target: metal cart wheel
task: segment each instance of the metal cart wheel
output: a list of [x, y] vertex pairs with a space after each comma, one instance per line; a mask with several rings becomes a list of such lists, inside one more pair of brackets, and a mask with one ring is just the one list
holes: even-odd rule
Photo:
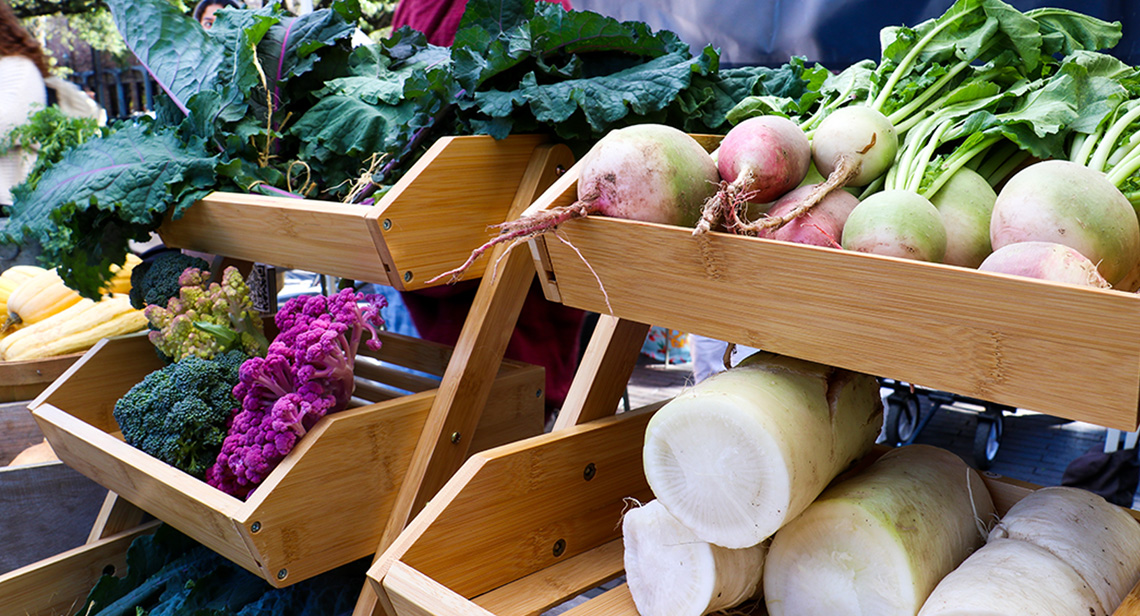
[[992, 465], [998, 452], [1003, 434], [1003, 414], [1001, 409], [987, 406], [986, 411], [978, 416], [973, 445], [973, 454], [975, 465], [979, 470], [988, 470]]
[[906, 443], [914, 436], [918, 426], [920, 409], [918, 396], [912, 392], [896, 391], [888, 395], [884, 421], [885, 437], [890, 444], [895, 445]]

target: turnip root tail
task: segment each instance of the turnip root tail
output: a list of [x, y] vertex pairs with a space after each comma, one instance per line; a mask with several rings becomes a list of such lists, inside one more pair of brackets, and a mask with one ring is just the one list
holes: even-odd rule
[[449, 284], [459, 281], [463, 275], [480, 256], [497, 245], [506, 242], [515, 242], [524, 241], [555, 229], [561, 224], [573, 219], [582, 218], [599, 211], [596, 198], [587, 197], [566, 206], [556, 207], [492, 226], [491, 228], [499, 229], [500, 234], [474, 250], [465, 262], [457, 268], [440, 274], [428, 280], [424, 284], [432, 284], [449, 277]]
[[846, 186], [854, 177], [860, 173], [860, 165], [857, 158], [841, 155], [834, 169], [824, 181], [816, 185], [800, 204], [791, 210], [781, 215], [775, 216], [765, 216], [753, 222], [738, 222], [731, 230], [737, 234], [746, 235], [756, 235], [764, 230], [775, 230], [806, 214], [831, 193]]

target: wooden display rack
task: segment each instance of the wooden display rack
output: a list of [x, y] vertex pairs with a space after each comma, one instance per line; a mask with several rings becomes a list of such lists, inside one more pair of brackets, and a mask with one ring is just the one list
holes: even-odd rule
[[[466, 278], [480, 278], [487, 263], [497, 263], [496, 276], [483, 278], [454, 349], [388, 335], [376, 358], [438, 375], [432, 384], [382, 366], [365, 369], [357, 394], [368, 404], [324, 418], [244, 504], [122, 443], [110, 412], [116, 398], [145, 373], [153, 351], [130, 347], [130, 341], [102, 342], [30, 405], [60, 459], [112, 490], [87, 546], [0, 577], [0, 605], [36, 580], [75, 578], [127, 545], [121, 530], [138, 531], [143, 508], [276, 586], [285, 586], [372, 553], [391, 543], [415, 513], [476, 450], [542, 432], [543, 369], [502, 360], [535, 272], [529, 256], [520, 250], [508, 255], [496, 248], [489, 260], [467, 272]], [[177, 220], [166, 220], [159, 233], [168, 246], [389, 285], [405, 291], [425, 287], [424, 281], [455, 266], [486, 239], [486, 227], [518, 216], [574, 162], [569, 149], [535, 136], [512, 136], [498, 142], [488, 137], [442, 138], [375, 206], [357, 206], [214, 192]], [[41, 586], [41, 601], [20, 603], [28, 614], [47, 613], [64, 601], [60, 595], [91, 587], [77, 581], [65, 590]], [[365, 584], [360, 600], [361, 612], [376, 604], [370, 585]], [[322, 486], [319, 509], [309, 497], [314, 485]], [[353, 502], [328, 503], [329, 496]]]
[[[641, 453], [645, 427], [655, 407], [613, 416], [650, 323], [851, 369], [1127, 430], [1137, 426], [1140, 391], [1140, 299], [1126, 293], [1079, 288], [952, 267], [717, 233], [695, 238], [689, 229], [589, 216], [560, 225], [560, 241], [534, 239], [531, 249], [547, 299], [603, 314], [552, 433], [474, 455], [374, 563], [367, 576], [388, 616], [535, 616], [623, 574], [620, 515], [630, 497], [644, 502], [652, 497], [643, 475]], [[566, 616], [633, 616], [637, 612], [624, 584], [565, 612]], [[572, 168], [531, 206], [532, 212], [574, 202], [578, 169]], [[1000, 514], [1034, 488], [1028, 484], [985, 474]], [[1140, 614], [1140, 587], [1114, 612], [1119, 616]], [[716, 147], [716, 138], [700, 137], [707, 150]]]

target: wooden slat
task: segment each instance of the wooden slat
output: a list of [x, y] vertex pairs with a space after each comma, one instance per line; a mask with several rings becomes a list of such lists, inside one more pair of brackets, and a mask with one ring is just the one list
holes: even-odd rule
[[[391, 269], [391, 286], [405, 290], [424, 288], [424, 282], [464, 262], [472, 250], [495, 235], [488, 227], [509, 219], [508, 213], [533, 152], [546, 138], [538, 135], [513, 135], [502, 141], [486, 136], [441, 138], [385, 196], [368, 215], [370, 227], [376, 235], [376, 243]], [[481, 277], [489, 260], [480, 260], [468, 271], [466, 279]]]
[[45, 359], [18, 361], [0, 361], [0, 402], [6, 402], [30, 400], [37, 396], [53, 381], [65, 372], [83, 353], [76, 353], [63, 356]]
[[454, 350], [449, 346], [417, 338], [388, 332], [381, 332], [380, 337], [382, 344], [381, 349], [374, 351], [361, 344], [358, 354], [411, 369], [442, 376]]
[[554, 430], [596, 419], [614, 413], [632, 374], [639, 353], [650, 327], [644, 324], [624, 320], [608, 315], [601, 315], [555, 423]]
[[545, 241], [560, 296], [568, 306], [605, 313], [608, 307], [594, 272], [599, 276], [615, 315], [622, 318], [708, 336], [936, 389], [1129, 431], [1136, 429], [1140, 399], [1140, 298], [1130, 294], [975, 271], [956, 267], [717, 233], [694, 238], [689, 229], [595, 217], [563, 224], [561, 234], [582, 253], [581, 257], [558, 241]]
[[87, 542], [92, 543], [127, 530], [133, 529], [141, 524], [146, 514], [143, 510], [125, 500], [110, 490], [106, 496], [90, 532]]
[[354, 369], [358, 390], [360, 389], [362, 379], [373, 381], [383, 384], [389, 387], [410, 392], [421, 392], [438, 387], [439, 378], [411, 372], [395, 367], [384, 364], [378, 365], [372, 365], [359, 361], [355, 365]]
[[159, 229], [160, 236], [168, 246], [275, 265], [279, 267], [312, 271], [357, 280], [387, 284], [388, 277], [375, 245], [366, 216], [373, 207], [317, 200], [222, 192], [216, 192], [208, 195], [190, 207], [180, 219], [174, 220], [168, 216]]
[[1113, 616], [1140, 616], [1140, 583], [1139, 581], [1125, 597], [1122, 602], [1113, 613]]
[[637, 611], [627, 584], [622, 584], [617, 587], [604, 593], [597, 597], [564, 612], [564, 616], [635, 616]]
[[126, 568], [126, 550], [136, 537], [153, 532], [160, 522], [156, 521], [65, 552], [0, 576], [0, 602], [6, 614], [25, 616], [54, 616], [73, 613], [86, 597], [100, 576], [109, 568], [121, 574]]
[[468, 601], [463, 597], [451, 591], [417, 570], [402, 563], [396, 563], [385, 579], [386, 595], [392, 598], [394, 614], [401, 616], [494, 616], [492, 613]]
[[566, 601], [568, 597], [573, 597], [617, 577], [623, 570], [623, 542], [619, 539], [604, 544], [592, 550], [560, 562], [506, 585], [474, 598], [473, 602], [498, 616], [536, 616]]

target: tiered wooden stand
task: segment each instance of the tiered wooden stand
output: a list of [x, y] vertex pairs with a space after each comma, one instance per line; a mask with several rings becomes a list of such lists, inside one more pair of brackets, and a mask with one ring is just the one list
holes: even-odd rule
[[[474, 455], [372, 566], [368, 574], [387, 614], [402, 616], [535, 616], [623, 574], [620, 517], [630, 498], [643, 502], [651, 498], [640, 463], [644, 429], [655, 408], [612, 416], [649, 323], [710, 336], [841, 367], [1124, 430], [1136, 429], [1140, 390], [1140, 298], [1132, 294], [1072, 287], [956, 268], [715, 233], [695, 238], [689, 229], [593, 217], [563, 224], [559, 240], [536, 239], [532, 251], [548, 298], [603, 315], [554, 432]], [[565, 612], [566, 616], [625, 616], [637, 614], [627, 589], [622, 584]], [[1034, 487], [987, 473], [986, 480], [1001, 513]], [[571, 169], [534, 204], [533, 211], [574, 201], [577, 169]], [[1140, 615], [1140, 590], [1136, 590], [1114, 614]]]
[[[501, 249], [467, 273], [467, 278], [481, 278], [486, 263], [498, 263], [495, 277], [484, 277], [454, 349], [388, 334], [374, 360], [359, 359], [356, 407], [323, 419], [247, 501], [237, 500], [124, 444], [110, 412], [116, 399], [158, 364], [145, 338], [101, 342], [29, 405], [60, 459], [111, 490], [88, 545], [0, 577], [0, 605], [20, 607], [19, 614], [45, 614], [82, 598], [107, 566], [118, 567], [129, 538], [148, 529], [138, 526], [145, 510], [277, 586], [286, 586], [370, 554], [387, 545], [472, 452], [542, 432], [544, 370], [502, 358], [535, 271], [523, 250], [499, 260]], [[443, 138], [373, 207], [215, 192], [195, 205], [180, 220], [167, 220], [159, 232], [167, 245], [287, 268], [295, 268], [412, 290], [425, 287], [425, 281], [455, 266], [486, 239], [486, 227], [517, 216], [574, 161], [568, 149], [534, 136], [514, 136], [498, 142], [488, 137]], [[366, 584], [360, 601], [365, 610], [376, 602]], [[424, 378], [401, 368], [428, 373]]]
[[0, 361], [0, 403], [30, 400], [39, 395], [43, 390], [60, 376], [74, 363], [78, 360], [82, 353], [75, 353], [53, 358], [21, 361]]

